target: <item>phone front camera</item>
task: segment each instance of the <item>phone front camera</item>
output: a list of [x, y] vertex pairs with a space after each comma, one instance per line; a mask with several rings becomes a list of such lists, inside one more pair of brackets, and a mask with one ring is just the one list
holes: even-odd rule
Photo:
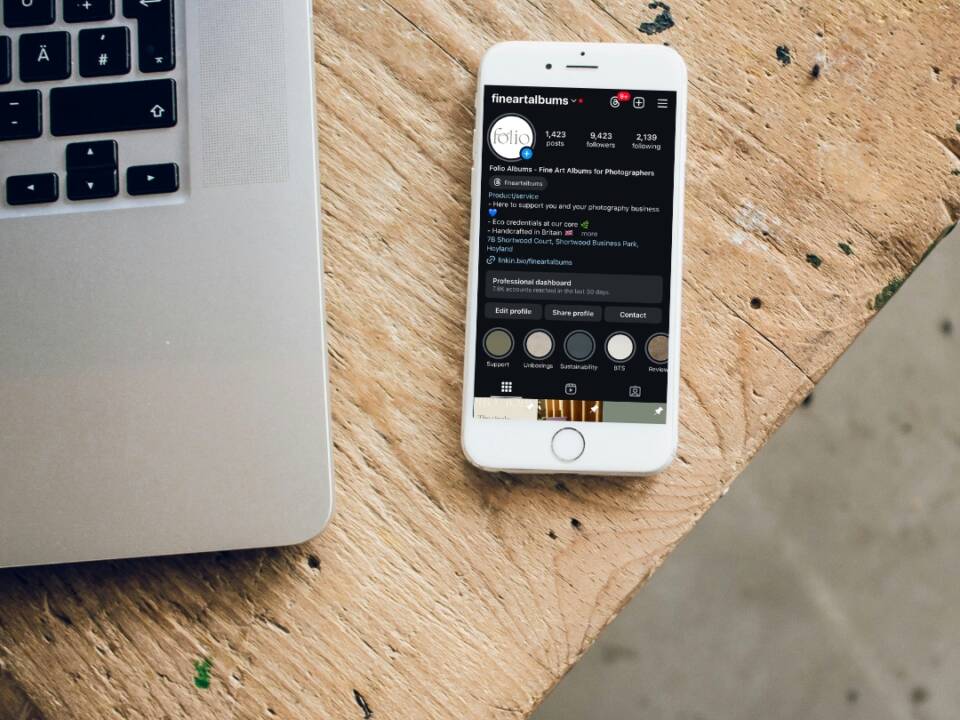
[[548, 70], [552, 69], [552, 65], [551, 63], [547, 63], [546, 65], [546, 69]]

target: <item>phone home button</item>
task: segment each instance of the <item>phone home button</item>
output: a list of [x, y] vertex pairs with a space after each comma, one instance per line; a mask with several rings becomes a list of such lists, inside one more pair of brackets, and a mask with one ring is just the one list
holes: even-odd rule
[[585, 447], [585, 441], [583, 436], [580, 432], [573, 428], [564, 428], [555, 433], [552, 439], [551, 446], [554, 455], [560, 460], [566, 462], [571, 462], [577, 459], [583, 454]]

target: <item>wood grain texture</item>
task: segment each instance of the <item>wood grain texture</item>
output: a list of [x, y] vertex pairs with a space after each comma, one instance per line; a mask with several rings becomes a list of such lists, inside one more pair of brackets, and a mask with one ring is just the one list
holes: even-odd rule
[[[951, 1], [848, 0], [804, 5], [779, 0], [672, 0], [673, 27], [649, 38], [636, 29], [659, 13], [642, 2], [392, 0], [363, 2], [317, 1], [315, 29], [339, 513], [326, 535], [300, 548], [1, 572], [0, 584], [0, 718], [365, 718], [524, 718], [731, 482], [754, 453], [870, 320], [884, 287], [909, 274], [960, 207], [960, 6]], [[458, 436], [475, 72], [484, 49], [496, 41], [522, 38], [670, 42], [689, 62], [691, 84], [680, 459], [669, 472], [650, 480], [494, 476], [471, 469], [461, 457]], [[205, 657], [213, 663], [210, 689], [195, 687], [193, 662]], [[777, 61], [777, 45], [789, 46], [792, 64]]]

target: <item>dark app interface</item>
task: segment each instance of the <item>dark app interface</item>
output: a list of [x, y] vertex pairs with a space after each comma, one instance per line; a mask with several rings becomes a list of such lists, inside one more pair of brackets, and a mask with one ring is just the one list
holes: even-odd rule
[[676, 92], [487, 86], [484, 95], [480, 234], [474, 415], [481, 418], [665, 424], [666, 416], [671, 254], [674, 207]]

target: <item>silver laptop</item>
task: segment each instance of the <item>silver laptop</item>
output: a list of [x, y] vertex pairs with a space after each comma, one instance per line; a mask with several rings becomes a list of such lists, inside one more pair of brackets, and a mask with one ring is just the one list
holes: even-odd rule
[[0, 0], [0, 567], [294, 544], [318, 534], [330, 516], [333, 496], [327, 401], [314, 110], [311, 4], [310, 0]]

